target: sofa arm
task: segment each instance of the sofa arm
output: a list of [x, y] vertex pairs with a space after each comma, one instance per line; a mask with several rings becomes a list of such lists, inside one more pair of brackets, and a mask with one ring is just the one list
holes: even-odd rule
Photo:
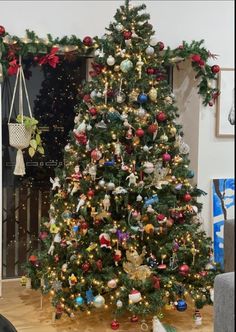
[[232, 218], [231, 220], [226, 220], [224, 223], [224, 271], [227, 272], [231, 272], [235, 271], [235, 265], [234, 261], [235, 253], [235, 243], [234, 234], [235, 222]]
[[224, 273], [216, 276], [214, 283], [214, 332], [235, 332], [234, 323], [235, 317], [234, 319], [235, 314], [234, 301], [234, 281], [235, 275], [234, 271], [229, 273]]

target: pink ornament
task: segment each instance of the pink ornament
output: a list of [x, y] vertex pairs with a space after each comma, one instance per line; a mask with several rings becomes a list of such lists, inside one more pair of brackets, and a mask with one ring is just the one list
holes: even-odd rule
[[163, 161], [165, 162], [169, 162], [171, 159], [171, 158], [170, 154], [166, 153], [165, 152], [162, 156]]
[[97, 160], [101, 159], [102, 155], [102, 153], [97, 149], [96, 149], [92, 151], [91, 154], [91, 158], [95, 160]]

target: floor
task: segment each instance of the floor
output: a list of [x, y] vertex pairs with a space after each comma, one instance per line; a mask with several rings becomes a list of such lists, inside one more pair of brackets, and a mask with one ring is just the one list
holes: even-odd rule
[[[18, 332], [109, 332], [114, 331], [110, 328], [111, 316], [108, 312], [98, 312], [78, 319], [72, 320], [65, 315], [54, 323], [52, 321], [52, 308], [45, 297], [43, 301], [43, 309], [40, 308], [40, 296], [39, 292], [22, 287], [18, 281], [3, 281], [3, 296], [0, 300], [0, 313], [13, 323]], [[194, 310], [189, 303], [188, 308], [185, 312], [179, 312], [175, 310], [166, 312], [163, 322], [167, 323], [173, 326], [177, 329], [177, 332], [213, 332], [213, 327], [212, 323], [213, 317], [213, 306], [207, 306], [201, 310], [203, 321], [201, 326], [195, 326], [192, 318]], [[120, 325], [119, 332], [129, 331], [132, 332], [137, 332], [141, 331], [140, 327], [140, 323], [131, 323], [127, 317], [119, 319]], [[151, 319], [149, 319], [150, 325], [149, 331], [151, 331]]]

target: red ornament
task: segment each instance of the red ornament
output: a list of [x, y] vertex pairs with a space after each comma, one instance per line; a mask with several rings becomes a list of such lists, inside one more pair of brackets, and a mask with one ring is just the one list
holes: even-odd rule
[[101, 235], [100, 233], [99, 239], [101, 248], [111, 249], [111, 246], [110, 235], [106, 233], [102, 233]]
[[90, 94], [86, 94], [85, 96], [84, 94], [83, 100], [85, 103], [89, 103], [91, 101], [91, 97]]
[[91, 198], [94, 196], [94, 190], [93, 190], [90, 188], [87, 193], [87, 195], [90, 199]]
[[210, 101], [208, 104], [208, 105], [212, 107], [214, 104], [214, 103]]
[[42, 240], [46, 239], [48, 237], [48, 233], [45, 231], [43, 231], [39, 233], [39, 238]]
[[171, 155], [167, 153], [164, 153], [162, 156], [163, 161], [165, 162], [169, 162], [171, 159]]
[[82, 145], [86, 145], [87, 141], [87, 138], [86, 133], [82, 132], [83, 133], [77, 133], [75, 130], [74, 135], [75, 137], [77, 142]]
[[218, 65], [213, 65], [211, 68], [212, 73], [216, 73], [215, 74], [219, 72], [220, 70], [220, 66]]
[[187, 202], [191, 201], [192, 197], [189, 193], [187, 193], [183, 196], [183, 200], [186, 202]]
[[153, 275], [152, 278], [152, 283], [154, 288], [156, 289], [160, 289], [160, 281], [161, 281], [160, 277], [159, 277], [155, 275]]
[[54, 259], [55, 263], [59, 262], [59, 258], [60, 259], [58, 254], [57, 253], [54, 257]]
[[5, 28], [2, 26], [0, 26], [0, 36], [4, 36], [5, 32]]
[[199, 62], [201, 59], [200, 55], [196, 54], [192, 55], [191, 60], [194, 62], [200, 63]]
[[94, 107], [93, 107], [89, 109], [89, 112], [91, 116], [96, 116], [97, 114], [98, 113], [96, 108]]
[[98, 259], [97, 263], [96, 261], [96, 265], [99, 271], [101, 272], [103, 267], [103, 264], [101, 259]]
[[88, 223], [84, 221], [81, 223], [81, 229], [86, 230], [88, 229]]
[[57, 47], [53, 47], [50, 52], [50, 53], [42, 57], [41, 58], [38, 63], [39, 63], [39, 65], [49, 64], [51, 67], [56, 68], [56, 67], [59, 62], [59, 58], [56, 54], [56, 53], [58, 50], [58, 48]]
[[161, 41], [157, 43], [157, 45], [160, 51], [162, 51], [164, 48], [165, 47], [163, 41], [162, 43]]
[[121, 261], [122, 255], [121, 251], [118, 249], [117, 250], [116, 248], [115, 253], [113, 257], [114, 260], [116, 265], [118, 265], [118, 262]]
[[9, 61], [9, 66], [7, 71], [9, 76], [15, 75], [17, 73], [19, 66], [19, 65], [16, 59], [12, 60], [10, 63]]
[[139, 319], [138, 316], [134, 315], [130, 318], [131, 323], [132, 322], [138, 322]]
[[200, 60], [198, 63], [200, 64], [198, 65], [202, 67], [205, 66], [205, 61], [201, 59]]
[[132, 32], [128, 31], [124, 31], [123, 34], [125, 40], [127, 40], [131, 39], [132, 35]]
[[107, 93], [107, 97], [110, 98], [114, 96], [114, 91], [112, 89], [108, 89]]
[[96, 149], [92, 151], [91, 154], [91, 158], [95, 160], [97, 160], [101, 159], [102, 155], [102, 153], [97, 149]]
[[148, 133], [152, 134], [156, 132], [158, 128], [158, 125], [156, 124], [152, 124], [150, 125], [149, 125], [148, 129]]
[[208, 272], [206, 271], [200, 271], [198, 274], [202, 277], [204, 277], [208, 275]]
[[163, 112], [159, 112], [156, 116], [156, 120], [159, 122], [161, 122], [165, 121], [167, 117], [165, 113]]
[[93, 43], [93, 39], [91, 37], [87, 36], [83, 39], [83, 44], [86, 46], [91, 47]]
[[28, 260], [29, 260], [30, 263], [35, 264], [38, 259], [38, 257], [34, 255], [31, 255]]
[[34, 56], [33, 60], [36, 62], [38, 62], [39, 61], [39, 57], [38, 56]]
[[147, 68], [146, 72], [147, 72], [148, 75], [154, 75], [155, 73], [155, 69], [153, 68]]
[[190, 271], [190, 267], [186, 264], [184, 264], [180, 266], [179, 269], [179, 274], [183, 276], [187, 276]]
[[162, 214], [158, 214], [156, 217], [157, 221], [163, 221], [165, 219], [165, 215]]
[[117, 320], [113, 320], [111, 324], [111, 327], [113, 330], [117, 330], [118, 329], [120, 325], [118, 321]]
[[144, 130], [140, 128], [136, 130], [136, 136], [140, 137], [144, 136]]
[[162, 263], [158, 265], [158, 269], [161, 270], [165, 270], [167, 266], [165, 265], [167, 264]]
[[83, 262], [82, 268], [83, 272], [87, 272], [90, 268], [90, 263], [89, 262], [85, 262], [84, 264]]

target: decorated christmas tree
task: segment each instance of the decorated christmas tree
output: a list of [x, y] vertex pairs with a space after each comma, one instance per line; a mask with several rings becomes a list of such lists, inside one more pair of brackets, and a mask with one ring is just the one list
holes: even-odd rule
[[[64, 312], [73, 317], [78, 310], [89, 312], [108, 305], [114, 310], [114, 319], [123, 312], [130, 311], [134, 322], [138, 316], [161, 313], [161, 308], [177, 308], [178, 312], [187, 309], [186, 296], [192, 297], [197, 310], [210, 303], [214, 277], [218, 270], [212, 259], [212, 242], [201, 228], [198, 216], [202, 208], [196, 199], [204, 193], [190, 182], [194, 175], [189, 168], [189, 146], [184, 142], [181, 125], [177, 124], [178, 111], [175, 105], [175, 98], [168, 84], [165, 65], [170, 57], [168, 50], [163, 52], [164, 44], [155, 37], [152, 27], [148, 22], [149, 15], [143, 12], [145, 5], [131, 8], [127, 2], [117, 10], [114, 22], [110, 23], [107, 33], [100, 39], [85, 38], [84, 42], [89, 46], [96, 42], [96, 48], [91, 81], [84, 84], [80, 94], [69, 144], [65, 146], [64, 169], [57, 169], [52, 188], [52, 197], [48, 220], [42, 223], [40, 235], [41, 249], [30, 256], [27, 267], [33, 288], [40, 288], [43, 293], [50, 292], [58, 317]], [[112, 323], [113, 330], [119, 327], [115, 319]]]

